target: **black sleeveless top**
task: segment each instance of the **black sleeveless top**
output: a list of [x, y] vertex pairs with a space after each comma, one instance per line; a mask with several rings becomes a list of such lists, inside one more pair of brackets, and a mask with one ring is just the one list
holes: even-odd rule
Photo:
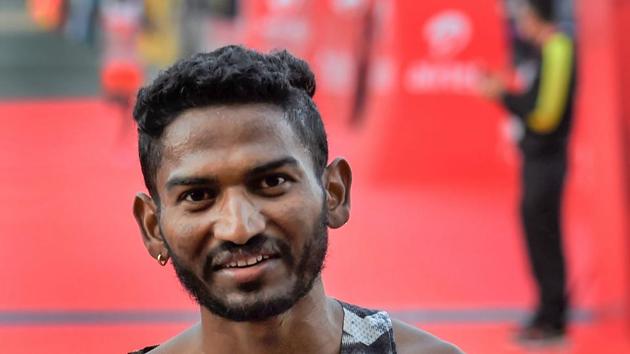
[[[383, 311], [377, 311], [363, 308], [346, 303], [340, 302], [344, 311], [343, 329], [340, 354], [396, 354], [396, 350], [391, 319], [387, 313]], [[141, 354], [148, 353], [158, 346], [151, 346], [137, 351], [128, 354]]]

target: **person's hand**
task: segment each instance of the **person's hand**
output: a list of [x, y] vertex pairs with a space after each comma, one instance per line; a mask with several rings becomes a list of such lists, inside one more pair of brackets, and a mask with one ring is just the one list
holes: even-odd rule
[[487, 73], [481, 75], [479, 79], [478, 86], [478, 90], [479, 94], [487, 98], [494, 100], [498, 99], [504, 93], [505, 89], [505, 83], [502, 77], [497, 73]]

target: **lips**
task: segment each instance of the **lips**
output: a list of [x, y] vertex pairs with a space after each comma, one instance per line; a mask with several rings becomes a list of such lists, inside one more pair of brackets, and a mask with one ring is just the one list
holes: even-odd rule
[[279, 278], [293, 265], [293, 259], [289, 245], [282, 240], [276, 239], [262, 235], [257, 235], [243, 245], [237, 245], [230, 243], [222, 243], [213, 250], [209, 252], [203, 272], [204, 279], [220, 283], [224, 286], [239, 284], [266, 279], [274, 279]]
[[259, 254], [257, 255], [244, 255], [236, 254], [226, 261], [218, 265], [213, 272], [215, 281], [226, 286], [230, 286], [227, 284], [233, 284], [240, 287], [244, 284], [249, 284], [260, 280], [267, 275], [276, 274], [281, 269], [282, 263], [277, 256]]
[[217, 257], [213, 265], [213, 270], [230, 269], [235, 268], [235, 269], [251, 267], [257, 265], [266, 261], [270, 259], [277, 258], [277, 255], [270, 254], [264, 253], [254, 253], [256, 254], [239, 252], [237, 253], [232, 253], [224, 254], [223, 257]]

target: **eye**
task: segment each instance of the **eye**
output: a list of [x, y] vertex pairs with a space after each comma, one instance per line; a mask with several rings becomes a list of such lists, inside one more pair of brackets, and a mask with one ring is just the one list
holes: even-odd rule
[[180, 199], [190, 202], [196, 203], [209, 200], [214, 199], [216, 196], [214, 192], [208, 189], [196, 189], [185, 192]]
[[263, 189], [273, 188], [281, 185], [287, 182], [287, 178], [283, 176], [279, 175], [273, 175], [262, 178], [260, 181], [260, 188]]

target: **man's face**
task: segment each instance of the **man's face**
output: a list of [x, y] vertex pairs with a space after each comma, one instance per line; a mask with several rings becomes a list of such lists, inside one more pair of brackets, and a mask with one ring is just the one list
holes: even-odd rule
[[527, 5], [522, 5], [517, 9], [516, 23], [517, 29], [519, 34], [526, 40], [531, 41], [536, 39], [536, 37], [540, 31], [541, 26], [541, 22], [535, 11], [531, 7]]
[[309, 291], [321, 270], [327, 247], [326, 208], [320, 177], [315, 174], [309, 154], [284, 118], [282, 110], [272, 105], [249, 104], [209, 107], [186, 111], [166, 128], [162, 137], [163, 153], [156, 180], [160, 203], [158, 218], [159, 231], [181, 282], [200, 304], [214, 313], [235, 321], [260, 320], [284, 312]]

